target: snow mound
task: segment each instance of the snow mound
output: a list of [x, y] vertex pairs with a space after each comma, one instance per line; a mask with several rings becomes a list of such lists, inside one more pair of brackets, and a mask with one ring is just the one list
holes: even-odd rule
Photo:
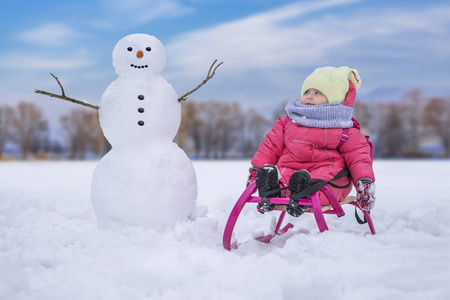
[[358, 225], [354, 219], [352, 206], [345, 206], [345, 217], [325, 216], [330, 230], [320, 234], [311, 213], [293, 220], [295, 227], [286, 235], [276, 238], [269, 244], [263, 244], [251, 239], [256, 234], [268, 234], [274, 222], [274, 215], [258, 213], [254, 207], [245, 207], [236, 226], [236, 239], [243, 242], [238, 250], [229, 252], [222, 248], [222, 234], [230, 211], [245, 186], [249, 161], [230, 162], [200, 161], [194, 162], [199, 187], [198, 206], [192, 219], [156, 230], [125, 226], [114, 230], [98, 228], [89, 197], [94, 162], [20, 162], [2, 163], [0, 169], [0, 275], [0, 299], [300, 299], [447, 299], [450, 295], [450, 288], [447, 281], [450, 276], [450, 223], [448, 173], [450, 161], [390, 161], [374, 162], [377, 179], [377, 205], [372, 214], [377, 234], [372, 236], [367, 225]]

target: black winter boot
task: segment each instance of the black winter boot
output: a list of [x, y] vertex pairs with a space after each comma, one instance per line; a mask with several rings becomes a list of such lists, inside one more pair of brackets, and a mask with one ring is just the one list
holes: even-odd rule
[[258, 190], [259, 196], [261, 197], [261, 201], [258, 205], [259, 211], [266, 212], [272, 211], [275, 207], [275, 204], [270, 203], [269, 197], [281, 197], [281, 192], [279, 188], [278, 171], [275, 165], [265, 165], [257, 172], [256, 179], [256, 186]]
[[302, 191], [304, 189], [310, 186], [311, 182], [311, 178], [309, 172], [305, 170], [296, 170], [290, 178], [288, 188], [291, 192], [291, 196], [290, 201], [287, 207], [287, 213], [295, 217], [299, 217], [310, 207], [305, 205], [299, 205], [295, 195]]

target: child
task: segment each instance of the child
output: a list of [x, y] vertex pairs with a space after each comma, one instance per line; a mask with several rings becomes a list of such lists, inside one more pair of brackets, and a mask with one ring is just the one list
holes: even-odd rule
[[[361, 80], [357, 70], [346, 67], [325, 67], [317, 69], [309, 76], [304, 81], [301, 92], [302, 96], [300, 100], [290, 100], [286, 107], [287, 115], [277, 120], [271, 131], [267, 133], [265, 139], [260, 145], [251, 162], [253, 166], [250, 170], [249, 183], [255, 181], [262, 200], [257, 209], [263, 212], [273, 210], [275, 206], [267, 198], [281, 196], [278, 179], [283, 186], [287, 188], [286, 195], [291, 198], [286, 210], [291, 216], [299, 217], [308, 207], [298, 205], [298, 199], [309, 198], [314, 184], [327, 185], [339, 201], [343, 201], [352, 189], [351, 183], [353, 179], [357, 192], [357, 202], [363, 210], [369, 211], [373, 208], [375, 199], [375, 180], [370, 153], [370, 147], [365, 136], [357, 128], [353, 128], [352, 108], [355, 97], [355, 90], [361, 86]], [[322, 206], [330, 203], [324, 193], [319, 193]]]

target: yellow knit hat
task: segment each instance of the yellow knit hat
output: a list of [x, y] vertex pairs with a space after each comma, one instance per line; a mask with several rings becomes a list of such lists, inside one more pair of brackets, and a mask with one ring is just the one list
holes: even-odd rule
[[333, 67], [324, 67], [315, 69], [313, 73], [306, 78], [302, 86], [301, 95], [303, 96], [307, 89], [313, 88], [322, 92], [327, 98], [329, 103], [342, 103], [344, 100], [349, 88], [349, 78], [354, 85], [356, 90], [361, 86], [361, 80], [358, 71], [345, 66], [337, 68]]

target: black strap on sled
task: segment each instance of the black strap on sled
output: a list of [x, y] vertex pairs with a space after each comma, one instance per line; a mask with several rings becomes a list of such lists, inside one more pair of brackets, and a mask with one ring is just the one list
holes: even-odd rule
[[311, 180], [312, 185], [304, 189], [298, 193], [291, 196], [291, 198], [297, 201], [298, 201], [299, 199], [310, 198], [312, 194], [321, 190], [325, 185], [329, 184], [333, 187], [342, 189], [350, 186], [351, 182], [343, 186], [335, 185], [337, 184], [332, 183], [332, 181], [339, 179], [349, 174], [348, 168], [344, 168], [332, 179], [328, 181], [323, 180], [319, 179], [315, 179]]
[[[355, 217], [358, 223], [361, 224], [365, 224], [367, 223], [367, 219], [366, 218], [364, 214], [364, 220], [362, 220], [359, 216], [357, 212], [357, 207], [355, 207]], [[370, 211], [367, 212], [370, 214]]]

